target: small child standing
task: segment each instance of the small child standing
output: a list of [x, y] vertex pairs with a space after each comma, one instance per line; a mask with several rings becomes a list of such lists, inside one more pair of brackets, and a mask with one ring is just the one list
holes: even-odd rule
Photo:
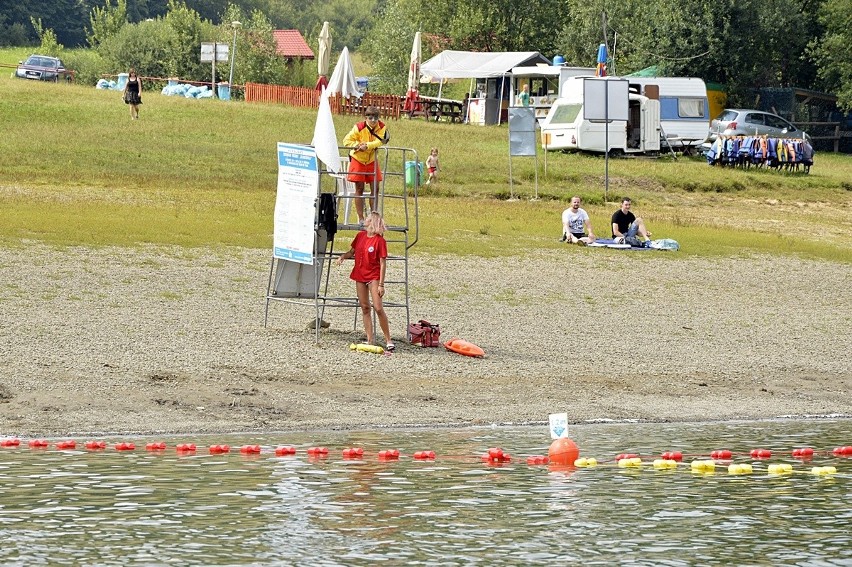
[[433, 181], [437, 181], [438, 161], [438, 149], [434, 147], [430, 149], [430, 154], [426, 160], [426, 165], [428, 173], [428, 179], [425, 185], [429, 185]]

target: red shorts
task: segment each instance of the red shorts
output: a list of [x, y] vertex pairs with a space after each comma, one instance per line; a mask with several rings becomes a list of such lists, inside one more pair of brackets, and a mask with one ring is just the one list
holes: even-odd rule
[[377, 182], [381, 182], [383, 178], [382, 172], [377, 161], [366, 165], [353, 158], [350, 158], [347, 180], [353, 182], [358, 182], [371, 183], [375, 180]]

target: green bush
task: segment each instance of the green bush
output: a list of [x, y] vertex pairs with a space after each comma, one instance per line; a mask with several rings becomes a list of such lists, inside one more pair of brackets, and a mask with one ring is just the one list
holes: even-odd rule
[[100, 55], [94, 51], [86, 49], [81, 49], [70, 51], [65, 53], [63, 61], [67, 67], [75, 71], [75, 80], [78, 84], [94, 86], [101, 77], [104, 67], [104, 62]]

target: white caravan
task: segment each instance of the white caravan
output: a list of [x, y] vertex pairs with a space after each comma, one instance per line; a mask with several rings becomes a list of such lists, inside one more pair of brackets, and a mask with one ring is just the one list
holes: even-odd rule
[[[595, 152], [605, 152], [607, 147], [612, 151], [636, 154], [660, 152], [660, 102], [629, 91], [628, 80], [615, 77], [600, 78], [592, 77], [570, 77], [563, 82], [560, 97], [553, 104], [541, 125], [542, 147], [546, 150], [577, 150]], [[605, 116], [611, 120], [608, 124], [604, 121]]]
[[665, 77], [625, 77], [629, 82], [631, 92], [659, 101], [662, 135], [673, 148], [687, 150], [691, 147], [697, 147], [707, 138], [711, 119], [706, 86], [703, 80], [699, 78]]

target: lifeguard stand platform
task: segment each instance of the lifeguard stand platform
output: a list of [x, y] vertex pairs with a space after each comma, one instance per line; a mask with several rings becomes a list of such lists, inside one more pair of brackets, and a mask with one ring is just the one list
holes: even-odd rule
[[[363, 196], [356, 196], [354, 184], [346, 179], [349, 148], [339, 148], [341, 171], [337, 174], [324, 168], [314, 154], [315, 168], [299, 172], [295, 183], [284, 181], [292, 190], [282, 190], [281, 144], [279, 144], [279, 185], [276, 206], [276, 241], [281, 223], [290, 237], [281, 236], [284, 241], [294, 236], [302, 241], [302, 252], [274, 245], [266, 297], [264, 327], [268, 324], [271, 304], [276, 301], [313, 307], [316, 343], [319, 341], [325, 308], [346, 308], [352, 310], [353, 329], [357, 327], [360, 309], [353, 282], [348, 278], [353, 265], [349, 261], [338, 269], [333, 265], [334, 260], [349, 249], [355, 235], [360, 229], [354, 205], [356, 200], [363, 200], [366, 213], [371, 210], [370, 186], [366, 183]], [[420, 164], [415, 149], [382, 146], [377, 151], [377, 161], [383, 173], [383, 180], [379, 183], [375, 206], [384, 217], [387, 229], [384, 235], [388, 245], [388, 253], [383, 302], [385, 309], [404, 309], [406, 330], [410, 319], [408, 271], [409, 250], [416, 244], [419, 236], [418, 204], [417, 197], [420, 184]], [[301, 201], [300, 210], [290, 214], [278, 208], [284, 199], [283, 206]], [[311, 175], [317, 175], [315, 194], [307, 195]], [[391, 317], [392, 333], [398, 324], [399, 318]], [[313, 149], [309, 146], [300, 146], [308, 156]], [[397, 327], [396, 336], [402, 335]], [[299, 160], [306, 164], [310, 160]]]

